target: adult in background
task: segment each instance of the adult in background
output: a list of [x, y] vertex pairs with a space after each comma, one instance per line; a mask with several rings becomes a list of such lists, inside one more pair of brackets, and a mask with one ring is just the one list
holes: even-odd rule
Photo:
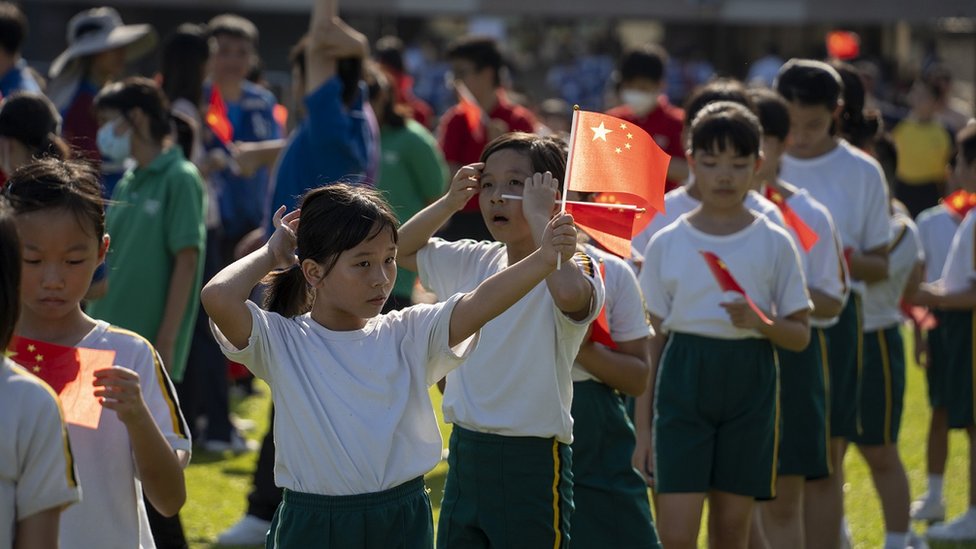
[[9, 96], [18, 91], [24, 91], [40, 93], [42, 90], [26, 62], [21, 56], [21, 47], [28, 34], [28, 22], [25, 16], [17, 6], [10, 2], [0, 2], [0, 98]]
[[393, 36], [384, 36], [377, 41], [374, 57], [388, 75], [391, 82], [395, 105], [407, 105], [410, 110], [410, 116], [424, 127], [429, 128], [433, 127], [435, 120], [433, 109], [428, 103], [414, 94], [413, 88], [414, 78], [406, 72], [403, 56], [403, 44], [399, 37]]

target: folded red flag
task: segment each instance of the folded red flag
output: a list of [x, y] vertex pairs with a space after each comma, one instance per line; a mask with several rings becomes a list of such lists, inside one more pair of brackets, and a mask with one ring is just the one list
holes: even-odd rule
[[755, 312], [762, 322], [768, 325], [773, 323], [758, 307], [746, 293], [739, 283], [735, 279], [724, 262], [715, 253], [704, 251], [700, 251], [711, 271], [713, 275], [723, 292], [733, 292], [742, 295], [748, 306]]
[[463, 82], [459, 80], [454, 83], [458, 98], [458, 109], [463, 115], [467, 126], [471, 134], [477, 139], [481, 139], [486, 125], [483, 121], [487, 122], [487, 117], [474, 96]]
[[97, 429], [99, 424], [103, 407], [94, 394], [95, 388], [94, 384], [96, 371], [112, 367], [115, 359], [115, 351], [61, 346], [36, 340], [15, 336], [11, 343], [11, 359], [47, 383], [58, 394], [65, 417], [66, 422], [92, 429]]
[[623, 258], [628, 258], [631, 254], [631, 239], [633, 235], [635, 217], [639, 213], [633, 209], [610, 209], [600, 206], [581, 203], [566, 203], [567, 212], [573, 216], [575, 224], [610, 252]]
[[624, 120], [603, 114], [576, 110], [574, 114], [566, 177], [567, 188], [572, 191], [610, 193], [618, 195], [619, 201], [635, 205], [640, 208], [664, 211], [664, 190], [670, 156], [664, 152], [644, 130]]
[[937, 318], [932, 314], [930, 310], [925, 307], [912, 305], [904, 301], [900, 301], [900, 308], [903, 315], [918, 327], [924, 330], [930, 330], [938, 326]]
[[963, 189], [959, 189], [943, 199], [943, 206], [952, 214], [960, 218], [965, 218], [969, 211], [976, 207], [976, 193], [970, 193]]
[[217, 139], [225, 145], [230, 143], [233, 138], [233, 127], [228, 117], [226, 105], [216, 85], [212, 85], [207, 112], [205, 117], [208, 125]]
[[[605, 303], [596, 320], [592, 323], [591, 328], [590, 340], [597, 343], [600, 343], [612, 349], [616, 349], [617, 345], [613, 340], [610, 333], [610, 329], [606, 312], [606, 305]], [[605, 280], [606, 275], [605, 270], [605, 263], [601, 261], [599, 268], [601, 279]]]
[[790, 207], [782, 193], [767, 184], [765, 191], [765, 196], [777, 206], [783, 216], [787, 226], [794, 230], [804, 251], [809, 252], [815, 245], [820, 238], [815, 231]]

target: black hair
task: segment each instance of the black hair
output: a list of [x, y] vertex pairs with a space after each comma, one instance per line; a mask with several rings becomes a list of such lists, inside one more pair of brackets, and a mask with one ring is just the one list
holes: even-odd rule
[[[343, 183], [335, 183], [308, 191], [303, 197], [301, 203], [301, 220], [297, 232], [297, 254], [300, 262], [308, 259], [324, 265], [325, 276], [333, 269], [341, 253], [375, 237], [386, 229], [391, 229], [393, 242], [397, 243], [399, 222], [392, 208], [379, 191], [365, 186], [356, 186]], [[286, 317], [293, 317], [308, 312], [311, 308], [314, 296], [301, 268], [296, 267], [267, 275], [264, 282], [269, 286], [264, 301], [265, 308]]]
[[789, 102], [796, 102], [806, 106], [822, 106], [832, 113], [841, 100], [844, 89], [844, 82], [836, 70], [828, 64], [818, 61], [806, 59], [790, 59], [780, 69], [773, 87]]
[[249, 20], [236, 14], [222, 14], [211, 19], [207, 25], [212, 37], [227, 36], [243, 39], [249, 41], [256, 49], [258, 45], [259, 35], [257, 27]]
[[[342, 100], [346, 106], [351, 106], [358, 96], [359, 92], [359, 82], [364, 79], [365, 71], [362, 59], [355, 57], [336, 59], [336, 73], [343, 85]], [[297, 68], [303, 80], [307, 77], [306, 70], [307, 50], [310, 40], [307, 32], [292, 47], [289, 53], [289, 62], [291, 66]]]
[[21, 46], [26, 38], [28, 31], [28, 22], [23, 12], [19, 9], [17, 5], [10, 2], [0, 2], [0, 47], [12, 56], [20, 52]]
[[12, 209], [6, 199], [0, 196], [0, 351], [7, 348], [13, 335], [19, 317], [20, 305], [21, 251], [20, 243]]
[[865, 90], [860, 71], [849, 63], [835, 62], [831, 64], [841, 77], [843, 84], [843, 107], [840, 115], [839, 133], [854, 146], [864, 149], [868, 148], [878, 138], [882, 128], [880, 113], [876, 112], [865, 112]]
[[957, 150], [968, 167], [976, 162], [976, 123], [970, 123], [956, 133], [956, 144]]
[[205, 67], [211, 53], [210, 34], [205, 26], [187, 23], [181, 25], [167, 39], [163, 47], [161, 60], [162, 90], [171, 102], [180, 98], [185, 99], [195, 106], [201, 105]]
[[898, 160], [898, 152], [894, 140], [888, 133], [878, 135], [869, 143], [870, 147], [873, 152], [873, 156], [879, 163], [885, 176], [886, 181], [890, 185], [896, 181], [896, 171]]
[[45, 95], [29, 92], [18, 92], [4, 99], [0, 106], [0, 136], [16, 139], [27, 148], [31, 156], [36, 158], [48, 156], [64, 159], [70, 157], [70, 149], [60, 136], [61, 118], [54, 105]]
[[375, 48], [375, 57], [378, 62], [389, 69], [402, 73], [405, 69], [403, 58], [403, 42], [396, 36], [389, 35], [380, 38], [376, 43]]
[[159, 142], [171, 134], [172, 130], [169, 103], [162, 91], [154, 81], [144, 77], [130, 77], [121, 81], [107, 85], [99, 92], [94, 101], [94, 105], [97, 110], [108, 109], [119, 110], [126, 118], [131, 110], [138, 108], [146, 115], [149, 121], [149, 131], [152, 139]]
[[639, 78], [645, 78], [657, 82], [663, 80], [668, 61], [668, 54], [661, 46], [654, 44], [647, 44], [624, 53], [619, 65], [619, 82], [625, 82]]
[[43, 158], [24, 165], [12, 173], [4, 188], [4, 194], [12, 206], [16, 214], [55, 209], [62, 209], [74, 215], [82, 229], [100, 242], [105, 233], [105, 202], [102, 197], [98, 174], [91, 165], [83, 161]]
[[475, 70], [479, 71], [487, 67], [492, 69], [494, 76], [494, 82], [497, 87], [500, 83], [500, 72], [504, 64], [503, 57], [494, 38], [486, 36], [468, 35], [458, 39], [448, 47], [447, 56], [448, 60], [465, 60], [471, 62], [474, 66]]
[[747, 89], [741, 81], [729, 78], [717, 78], [695, 89], [687, 99], [684, 106], [685, 116], [684, 123], [686, 128], [690, 129], [693, 121], [701, 110], [711, 103], [721, 101], [738, 103], [750, 110], [755, 110]]
[[557, 137], [549, 136], [542, 136], [521, 132], [511, 132], [501, 135], [488, 143], [482, 153], [479, 162], [485, 162], [493, 154], [499, 151], [509, 149], [518, 151], [526, 155], [529, 159], [535, 172], [543, 173], [549, 171], [562, 187], [564, 183], [567, 166], [567, 147], [565, 142]]
[[788, 104], [782, 96], [768, 88], [751, 88], [748, 95], [755, 107], [755, 111], [760, 121], [764, 135], [774, 137], [784, 142], [789, 134], [791, 121]]
[[382, 93], [386, 92], [386, 101], [376, 115], [380, 124], [396, 128], [404, 128], [409, 114], [409, 108], [405, 105], [398, 105], [396, 101], [396, 94], [390, 77], [376, 62], [368, 61], [366, 65], [365, 77], [370, 101], [377, 99]]
[[737, 156], [759, 156], [762, 137], [762, 128], [756, 115], [745, 106], [731, 101], [719, 101], [708, 105], [700, 111], [691, 123], [691, 151], [696, 152], [721, 153], [731, 147]]

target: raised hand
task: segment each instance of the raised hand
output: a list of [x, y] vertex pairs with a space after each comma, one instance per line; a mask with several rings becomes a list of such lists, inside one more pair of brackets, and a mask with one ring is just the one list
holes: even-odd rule
[[541, 242], [540, 249], [543, 253], [546, 260], [555, 267], [560, 261], [573, 256], [577, 249], [578, 232], [570, 214], [559, 214], [551, 219], [547, 225]]
[[275, 259], [275, 268], [286, 269], [296, 264], [298, 260], [295, 251], [297, 244], [297, 232], [300, 220], [300, 208], [285, 214], [286, 208], [282, 204], [273, 216], [274, 232], [266, 245]]
[[533, 176], [525, 179], [524, 184], [522, 207], [524, 217], [529, 220], [536, 216], [546, 220], [550, 219], [555, 211], [555, 207], [559, 191], [558, 187], [559, 183], [547, 170], [545, 173], [536, 172]]
[[467, 203], [467, 202], [479, 192], [480, 178], [485, 165], [484, 163], [479, 162], [462, 166], [456, 173], [444, 198], [451, 207], [459, 212]]

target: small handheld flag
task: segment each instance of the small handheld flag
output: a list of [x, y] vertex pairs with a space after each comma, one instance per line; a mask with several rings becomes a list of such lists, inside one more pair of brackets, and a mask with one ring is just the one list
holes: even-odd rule
[[214, 135], [222, 144], [227, 145], [233, 140], [233, 128], [228, 117], [226, 105], [216, 85], [212, 85], [207, 112], [205, 118], [207, 123]]
[[[606, 311], [606, 305], [605, 303], [597, 318], [591, 325], [590, 340], [594, 342], [602, 344], [611, 349], [616, 349], [617, 345], [613, 340], [610, 333], [610, 329]], [[601, 260], [599, 268], [601, 279], [606, 279], [606, 272], [605, 263]]]
[[808, 252], [815, 246], [819, 239], [819, 235], [797, 214], [787, 202], [784, 196], [777, 190], [767, 185], [765, 191], [765, 197], [775, 204], [782, 214], [787, 225], [795, 232], [800, 243], [804, 251]]
[[724, 261], [722, 261], [715, 253], [704, 251], [700, 251], [720, 288], [724, 291], [733, 292], [742, 295], [750, 309], [754, 311], [762, 322], [768, 325], [772, 325], [772, 321], [762, 312], [732, 275]]
[[948, 196], [943, 200], [943, 207], [955, 216], [961, 219], [966, 217], [970, 210], [976, 207], [976, 193], [970, 193], [963, 189], [959, 189]]

